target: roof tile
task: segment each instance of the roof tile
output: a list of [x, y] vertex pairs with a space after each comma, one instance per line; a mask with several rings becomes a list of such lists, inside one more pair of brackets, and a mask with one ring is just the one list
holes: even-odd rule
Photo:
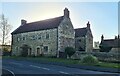
[[63, 19], [64, 16], [60, 16], [60, 17], [53, 18], [40, 21], [29, 23], [28, 23], [24, 25], [19, 26], [16, 30], [15, 30], [10, 34], [15, 34], [27, 32], [37, 31], [42, 30], [50, 29], [57, 28], [58, 27], [60, 23]]

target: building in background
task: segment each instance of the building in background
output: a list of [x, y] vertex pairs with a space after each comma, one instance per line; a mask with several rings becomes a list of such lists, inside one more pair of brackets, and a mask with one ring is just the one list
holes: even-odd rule
[[94, 43], [93, 52], [99, 52], [100, 50], [99, 45], [99, 41], [95, 42]]
[[88, 21], [87, 26], [88, 27], [80, 28], [75, 29], [75, 47], [77, 51], [91, 52], [92, 52], [93, 48], [93, 37], [92, 32], [90, 27], [90, 23]]
[[0, 56], [5, 55], [10, 55], [11, 53], [11, 45], [0, 45]]
[[116, 53], [120, 52], [120, 41], [119, 34], [117, 37], [116, 35], [114, 39], [104, 39], [104, 38], [103, 34], [101, 37], [100, 50], [102, 52], [111, 52]]

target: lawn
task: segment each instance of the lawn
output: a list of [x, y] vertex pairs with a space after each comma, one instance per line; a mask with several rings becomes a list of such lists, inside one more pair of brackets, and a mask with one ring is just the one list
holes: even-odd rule
[[95, 66], [102, 67], [113, 68], [120, 69], [120, 64], [116, 63], [100, 62], [96, 64], [85, 64], [83, 63], [79, 60], [68, 59], [56, 58], [40, 57], [19, 57], [13, 56], [9, 57], [5, 56], [2, 58], [9, 59], [10, 58], [18, 60], [31, 60], [39, 62], [40, 61], [54, 62], [57, 62], [65, 64], [73, 64], [84, 65]]

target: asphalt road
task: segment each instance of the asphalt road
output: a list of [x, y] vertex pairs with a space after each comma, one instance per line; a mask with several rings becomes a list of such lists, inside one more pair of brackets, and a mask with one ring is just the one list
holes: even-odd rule
[[[13, 75], [14, 73], [14, 76], [20, 75], [24, 76], [22, 75], [29, 75], [27, 76], [31, 75], [35, 76], [36, 75], [40, 76], [41, 74], [42, 76], [45, 75], [43, 76], [48, 75], [46, 76], [50, 75], [48, 76], [52, 75], [56, 76], [60, 75], [64, 76], [63, 75], [67, 76], [67, 75], [82, 76], [119, 76], [116, 74], [113, 75], [113, 73], [103, 72], [94, 71], [79, 69], [75, 68], [71, 68], [63, 66], [54, 65], [44, 64], [32, 62], [28, 61], [20, 60], [7, 59], [3, 59], [2, 64], [2, 69], [10, 71]], [[4, 74], [3, 76], [5, 76]], [[5, 75], [5, 72], [4, 73]]]

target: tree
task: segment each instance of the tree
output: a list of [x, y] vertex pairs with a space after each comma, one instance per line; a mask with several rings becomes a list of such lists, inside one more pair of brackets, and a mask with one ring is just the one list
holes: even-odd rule
[[0, 29], [2, 32], [2, 45], [6, 45], [7, 44], [9, 40], [8, 39], [10, 36], [10, 31], [12, 27], [9, 23], [8, 25], [8, 22], [7, 17], [6, 19], [3, 13], [0, 18]]
[[75, 53], [75, 49], [72, 47], [67, 47], [65, 48], [65, 52], [69, 57], [69, 58]]

